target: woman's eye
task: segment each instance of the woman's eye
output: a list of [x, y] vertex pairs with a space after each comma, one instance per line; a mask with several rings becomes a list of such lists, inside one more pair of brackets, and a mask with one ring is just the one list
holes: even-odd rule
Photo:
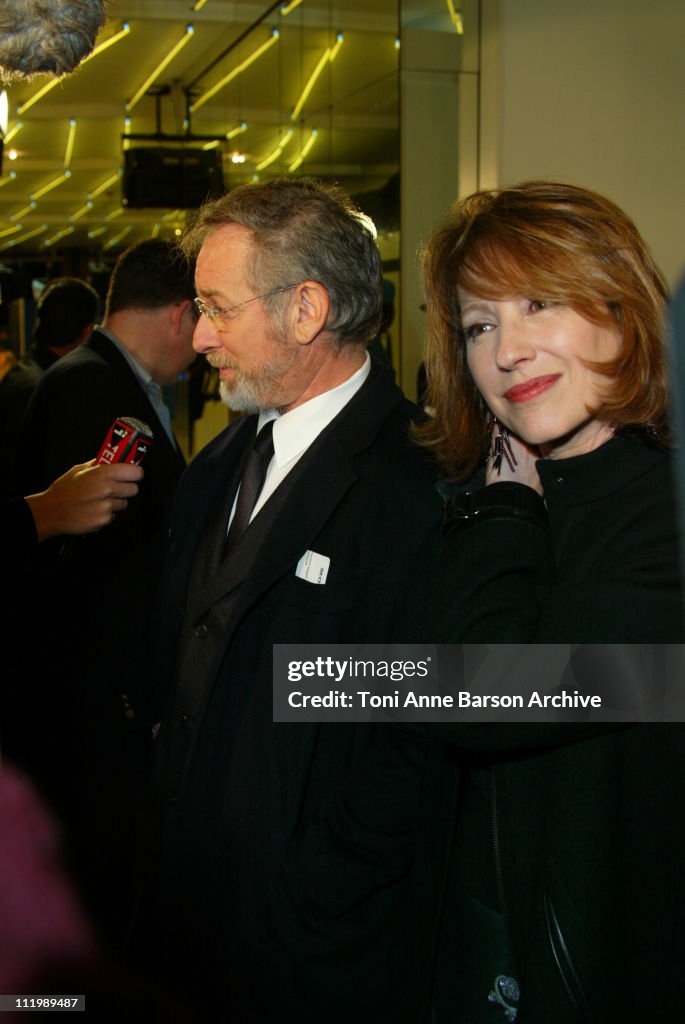
[[529, 311], [533, 313], [537, 312], [550, 306], [551, 302], [544, 300], [529, 300]]
[[494, 325], [484, 322], [478, 322], [464, 327], [463, 332], [466, 341], [473, 341], [483, 334], [494, 328]]

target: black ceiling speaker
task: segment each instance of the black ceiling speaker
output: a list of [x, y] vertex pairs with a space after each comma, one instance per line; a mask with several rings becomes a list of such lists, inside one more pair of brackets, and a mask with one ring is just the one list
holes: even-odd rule
[[224, 193], [221, 151], [179, 147], [134, 147], [124, 151], [124, 173], [122, 181], [122, 205], [134, 208], [196, 208], [206, 200]]

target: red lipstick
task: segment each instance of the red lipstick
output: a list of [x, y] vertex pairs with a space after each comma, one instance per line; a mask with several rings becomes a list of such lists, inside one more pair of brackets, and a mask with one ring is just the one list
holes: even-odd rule
[[522, 382], [513, 386], [505, 392], [504, 397], [510, 401], [516, 403], [521, 403], [532, 399], [543, 393], [549, 388], [560, 378], [561, 374], [552, 374], [537, 377]]

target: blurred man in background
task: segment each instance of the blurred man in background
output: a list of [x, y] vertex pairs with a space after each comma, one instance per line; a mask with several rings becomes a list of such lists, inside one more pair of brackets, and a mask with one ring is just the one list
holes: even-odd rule
[[115, 265], [108, 290], [104, 321], [81, 346], [47, 370], [30, 403], [20, 441], [15, 494], [37, 493], [72, 466], [96, 455], [116, 418], [132, 417], [150, 426], [154, 438], [138, 495], [106, 531], [85, 537], [42, 543], [31, 617], [26, 623], [26, 648], [35, 652], [28, 716], [42, 742], [32, 742], [23, 759], [67, 823], [76, 872], [93, 915], [102, 928], [116, 930], [129, 887], [129, 841], [146, 772], [149, 735], [140, 725], [139, 705], [145, 701], [146, 626], [159, 574], [170, 505], [185, 462], [176, 440], [160, 389], [175, 382], [193, 359], [192, 338], [196, 322], [192, 268], [167, 241], [149, 239], [124, 251]]
[[51, 281], [41, 296], [37, 308], [31, 346], [25, 356], [15, 363], [0, 382], [0, 496], [9, 496], [11, 492], [10, 484], [14, 476], [16, 448], [24, 415], [34, 391], [45, 372], [59, 359], [81, 344], [91, 331], [98, 316], [99, 296], [92, 286], [79, 278], [65, 277]]

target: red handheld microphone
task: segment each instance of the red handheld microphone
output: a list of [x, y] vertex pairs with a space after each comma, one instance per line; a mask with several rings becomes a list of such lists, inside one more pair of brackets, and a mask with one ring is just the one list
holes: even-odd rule
[[152, 431], [146, 423], [131, 417], [121, 417], [114, 422], [97, 457], [96, 462], [110, 464], [119, 463], [140, 464], [144, 457], [149, 451], [152, 445], [153, 437]]

